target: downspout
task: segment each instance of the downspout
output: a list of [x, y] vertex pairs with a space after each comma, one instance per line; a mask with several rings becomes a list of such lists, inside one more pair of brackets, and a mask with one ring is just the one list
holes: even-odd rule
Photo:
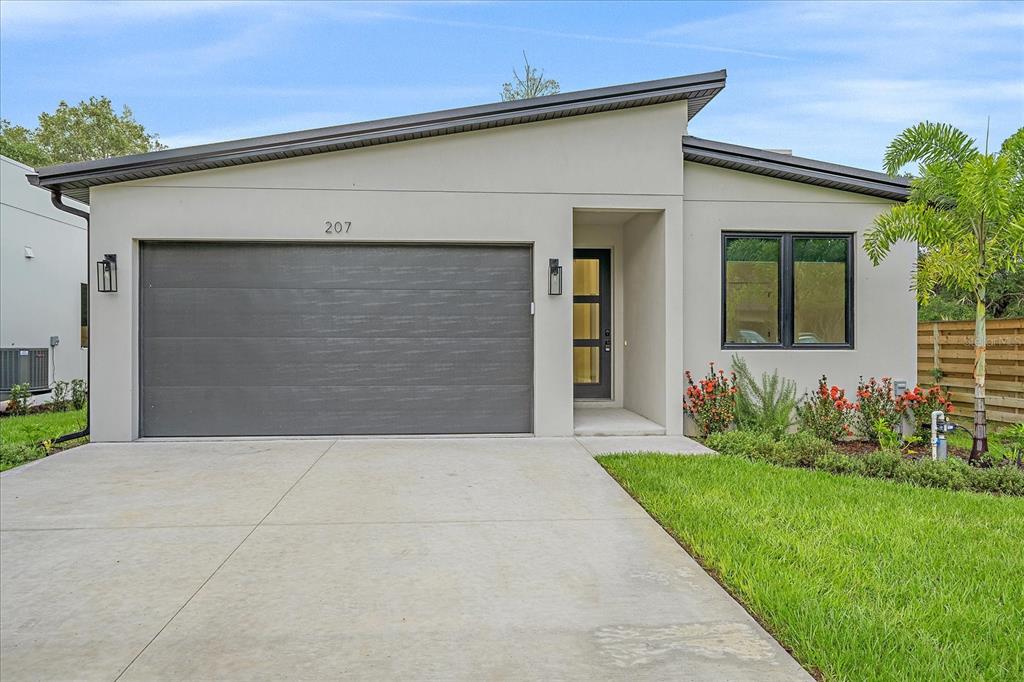
[[[91, 348], [93, 340], [91, 329], [92, 312], [90, 307], [87, 323], [89, 338], [89, 345], [87, 349], [87, 372], [86, 385], [87, 405], [86, 424], [84, 429], [59, 436], [51, 441], [54, 445], [90, 435], [90, 418], [92, 406], [91, 397]], [[51, 202], [56, 209], [84, 219], [86, 223], [87, 235], [87, 264], [90, 257], [90, 246], [91, 234], [89, 213], [63, 203], [63, 198], [60, 189], [51, 189]], [[91, 270], [87, 265], [87, 289], [91, 295]], [[38, 187], [38, 175], [27, 175], [28, 181]]]

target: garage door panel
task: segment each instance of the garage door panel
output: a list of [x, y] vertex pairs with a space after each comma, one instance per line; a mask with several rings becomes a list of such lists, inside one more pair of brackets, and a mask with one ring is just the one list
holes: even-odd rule
[[[155, 424], [188, 421], [188, 435], [200, 436], [261, 435], [343, 435], [469, 433], [522, 433], [531, 431], [529, 411], [522, 408], [530, 404], [533, 389], [529, 386], [440, 386], [412, 388], [405, 386], [337, 386], [311, 390], [299, 387], [279, 387], [271, 391], [256, 387], [150, 388], [146, 398], [154, 404], [146, 418]], [[167, 432], [158, 435], [174, 436], [184, 434]]]
[[[338, 248], [331, 244], [166, 243], [159, 246], [160, 251], [149, 256], [142, 282], [143, 288], [261, 288], [272, 280], [276, 288], [351, 289], [439, 289], [477, 291], [486, 289], [509, 290], [531, 290], [530, 251], [523, 249], [492, 250], [482, 259], [479, 246], [391, 246], [351, 244]], [[248, 264], [244, 269], [236, 266], [240, 260]]]
[[528, 247], [468, 245], [393, 245], [146, 242], [142, 244], [140, 277], [141, 433], [147, 436], [305, 435], [528, 432], [532, 429], [533, 340], [531, 308], [531, 253]]
[[186, 335], [196, 337], [269, 337], [290, 336], [375, 338], [382, 337], [481, 337], [521, 333], [530, 323], [530, 294], [526, 291], [460, 291], [267, 289], [153, 289], [143, 292], [143, 305], [166, 312], [146, 320], [146, 335], [153, 337]]
[[484, 377], [489, 385], [515, 385], [523, 382], [523, 366], [530, 366], [533, 347], [530, 337], [512, 337], [501, 339], [480, 338], [468, 345], [463, 339], [314, 339], [290, 337], [269, 339], [239, 338], [226, 343], [221, 339], [199, 338], [185, 340], [178, 338], [149, 338], [143, 344], [144, 368], [143, 382], [147, 387], [254, 386], [265, 387], [299, 385], [309, 386], [399, 384], [426, 386], [439, 384], [474, 385]]

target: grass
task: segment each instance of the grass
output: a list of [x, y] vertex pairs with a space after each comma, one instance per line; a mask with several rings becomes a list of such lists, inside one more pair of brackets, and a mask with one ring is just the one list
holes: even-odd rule
[[[85, 409], [75, 411], [37, 413], [21, 416], [0, 418], [0, 472], [47, 455], [46, 449], [36, 446], [39, 442], [53, 439], [59, 436], [84, 428], [86, 421]], [[86, 442], [84, 438], [59, 445], [64, 449]]]
[[721, 456], [676, 456], [647, 454], [598, 457], [601, 464], [789, 648], [804, 667], [820, 671], [826, 680], [1024, 680], [1024, 499], [920, 488], [886, 481], [848, 477]]

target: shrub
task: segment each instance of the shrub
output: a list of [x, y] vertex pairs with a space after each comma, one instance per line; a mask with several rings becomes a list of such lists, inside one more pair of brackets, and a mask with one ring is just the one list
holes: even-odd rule
[[830, 442], [807, 432], [799, 432], [786, 435], [780, 443], [780, 448], [785, 450], [791, 455], [795, 465], [807, 467], [814, 467], [821, 458], [837, 452]]
[[81, 379], [74, 379], [71, 383], [71, 402], [73, 410], [79, 410], [85, 407], [87, 400], [87, 386], [85, 380]]
[[903, 462], [903, 458], [899, 452], [890, 450], [879, 450], [868, 454], [863, 458], [865, 475], [872, 477], [891, 479], [896, 477]]
[[745, 457], [755, 459], [767, 460], [771, 457], [777, 442], [768, 434], [751, 431], [728, 431], [711, 434], [706, 441], [708, 447], [725, 455]]
[[1019, 423], [990, 434], [989, 438], [991, 442], [1002, 447], [1000, 448], [990, 448], [985, 454], [986, 461], [993, 464], [1004, 464], [1015, 463], [1019, 466], [1024, 458], [1024, 423]]
[[780, 377], [777, 371], [761, 374], [760, 384], [755, 381], [745, 361], [739, 355], [732, 355], [732, 368], [736, 381], [735, 416], [737, 427], [741, 429], [767, 432], [776, 438], [780, 438], [785, 434], [792, 422], [792, 414], [796, 404], [796, 383]]
[[1024, 496], [1024, 471], [1014, 466], [998, 466], [987, 468], [970, 468], [969, 486], [971, 490], [978, 492], [991, 492], [1009, 495]]
[[30, 444], [24, 443], [0, 443], [0, 470], [5, 470], [38, 458], [45, 453], [42, 449]]
[[903, 404], [895, 397], [891, 378], [884, 376], [880, 382], [872, 377], [865, 383], [862, 376], [857, 389], [858, 402], [854, 406], [858, 429], [865, 438], [878, 443], [879, 434], [876, 426], [880, 420], [889, 428], [895, 431], [899, 428], [903, 412]]
[[811, 395], [805, 395], [802, 404], [796, 407], [799, 422], [802, 428], [820, 438], [833, 442], [837, 442], [853, 434], [850, 424], [854, 406], [845, 396], [845, 392], [837, 386], [828, 386], [827, 378], [823, 375], [819, 380], [817, 391]]
[[735, 410], [735, 375], [726, 376], [723, 370], [716, 371], [712, 361], [708, 375], [695, 383], [689, 370], [685, 374], [688, 384], [683, 408], [693, 417], [702, 436], [706, 437], [713, 433], [725, 431], [734, 420]]
[[865, 468], [864, 462], [862, 459], [850, 456], [837, 452], [833, 452], [821, 456], [817, 459], [816, 468], [836, 474], [857, 475], [865, 475]]
[[913, 390], [908, 391], [898, 399], [902, 408], [910, 413], [915, 435], [925, 439], [930, 439], [931, 412], [940, 410], [948, 414], [953, 412], [954, 408], [949, 395], [941, 386], [933, 386], [926, 390], [916, 385]]
[[12, 385], [9, 392], [9, 399], [7, 402], [7, 411], [13, 415], [25, 415], [28, 411], [29, 403], [29, 399], [31, 395], [30, 384], [26, 383]]
[[955, 490], [963, 490], [968, 488], [968, 481], [973, 475], [973, 471], [970, 466], [958, 459], [954, 458], [944, 461], [936, 461], [927, 459], [916, 462], [908, 462], [900, 469], [896, 478], [901, 481], [911, 483], [919, 486]]
[[67, 411], [70, 405], [70, 387], [68, 382], [64, 381], [57, 381], [53, 383], [51, 390], [51, 399], [50, 403], [54, 411], [64, 412]]

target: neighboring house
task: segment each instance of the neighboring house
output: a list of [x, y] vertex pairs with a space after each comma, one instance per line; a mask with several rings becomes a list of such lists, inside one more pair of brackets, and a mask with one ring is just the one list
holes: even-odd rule
[[700, 373], [710, 360], [726, 368], [733, 352], [742, 352], [755, 372], [777, 368], [807, 390], [822, 373], [852, 389], [860, 375], [916, 376], [916, 308], [909, 286], [916, 249], [907, 243], [875, 269], [861, 253], [862, 238], [874, 217], [907, 196], [907, 181], [874, 172], [687, 137], [687, 124], [726, 84], [724, 71], [42, 169], [33, 183], [92, 204], [92, 263], [116, 256], [118, 292], [91, 291], [93, 362], [92, 436], [95, 441], [124, 441], [140, 437], [344, 434], [511, 433], [562, 436], [574, 434], [574, 405], [617, 406], [644, 416], [669, 435], [683, 432], [684, 368]]
[[[53, 382], [86, 378], [88, 337], [87, 316], [87, 228], [85, 220], [58, 210], [52, 205], [50, 192], [26, 184], [25, 176], [35, 172], [32, 168], [0, 155], [0, 302], [0, 400], [5, 401], [12, 383], [30, 383], [35, 402], [45, 400]], [[86, 211], [89, 206], [72, 201], [76, 207]]]

